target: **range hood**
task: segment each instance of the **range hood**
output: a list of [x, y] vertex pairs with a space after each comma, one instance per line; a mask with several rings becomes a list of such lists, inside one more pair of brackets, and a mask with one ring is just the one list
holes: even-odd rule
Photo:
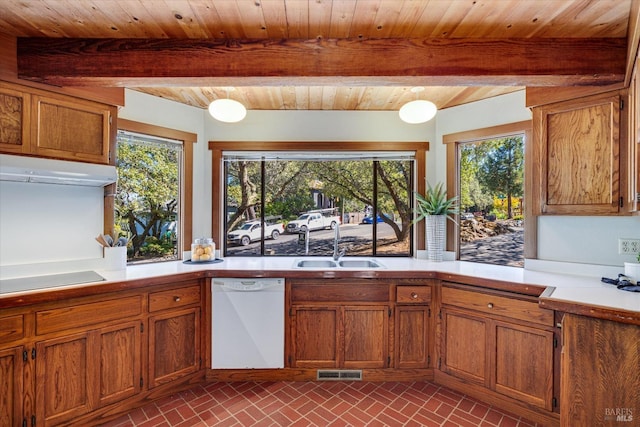
[[117, 172], [114, 166], [94, 164], [88, 163], [23, 156], [0, 154], [0, 181], [25, 182], [81, 186], [100, 187], [116, 182], [117, 178]]

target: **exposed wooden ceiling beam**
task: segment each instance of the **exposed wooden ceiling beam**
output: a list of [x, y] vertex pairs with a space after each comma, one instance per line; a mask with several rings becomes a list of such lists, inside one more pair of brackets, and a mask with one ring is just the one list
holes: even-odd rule
[[86, 39], [18, 38], [18, 73], [20, 78], [63, 86], [118, 86], [225, 85], [229, 86], [264, 85], [511, 85], [546, 86], [603, 85], [624, 81], [628, 41], [624, 38], [576, 39], [365, 39], [259, 40], [167, 39]]

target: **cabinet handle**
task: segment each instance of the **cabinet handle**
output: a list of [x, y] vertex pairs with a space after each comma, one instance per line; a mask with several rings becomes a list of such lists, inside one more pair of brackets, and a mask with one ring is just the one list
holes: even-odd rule
[[414, 292], [411, 293], [411, 297], [412, 299], [416, 299], [418, 298], [418, 294]]
[[174, 296], [174, 300], [175, 302], [179, 302], [181, 298], [178, 296]]
[[493, 302], [492, 304], [491, 302], [487, 304], [487, 307], [491, 309], [492, 308], [494, 307]]

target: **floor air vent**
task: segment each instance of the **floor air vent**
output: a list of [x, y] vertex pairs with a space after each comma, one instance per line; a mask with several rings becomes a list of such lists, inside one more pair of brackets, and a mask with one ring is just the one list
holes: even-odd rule
[[317, 380], [352, 381], [357, 381], [362, 380], [362, 370], [317, 370]]

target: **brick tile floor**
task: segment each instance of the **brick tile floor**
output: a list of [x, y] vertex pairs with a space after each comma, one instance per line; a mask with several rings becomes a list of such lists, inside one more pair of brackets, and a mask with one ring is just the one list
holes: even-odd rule
[[326, 382], [217, 382], [195, 387], [144, 406], [108, 423], [103, 427], [217, 426], [330, 426], [334, 427], [359, 426], [412, 426], [513, 427], [530, 427], [536, 424], [443, 387], [427, 382], [402, 383], [396, 382], [373, 383], [369, 382]]

